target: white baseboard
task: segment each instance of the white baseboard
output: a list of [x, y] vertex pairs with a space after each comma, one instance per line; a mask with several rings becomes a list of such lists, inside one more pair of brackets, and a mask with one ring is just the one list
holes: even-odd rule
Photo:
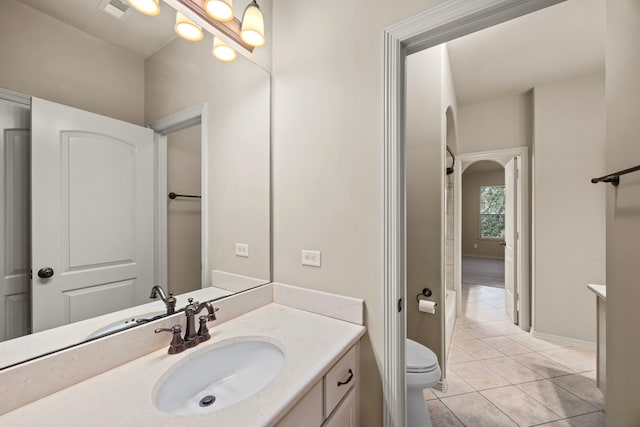
[[571, 338], [557, 335], [538, 332], [531, 328], [531, 332], [530, 332], [533, 337], [563, 344], [566, 344], [591, 349], [597, 349], [597, 343], [595, 342], [588, 341]]

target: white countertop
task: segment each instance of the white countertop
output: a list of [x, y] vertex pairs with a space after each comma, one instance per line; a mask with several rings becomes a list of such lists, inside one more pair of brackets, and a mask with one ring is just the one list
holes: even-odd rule
[[[216, 326], [215, 322], [210, 325], [212, 340], [177, 355], [168, 355], [165, 349], [154, 352], [1, 416], [0, 424], [13, 426], [54, 425], [74, 426], [79, 425], [104, 426], [219, 426], [230, 427], [271, 426], [281, 419], [314, 384], [365, 333], [365, 327], [277, 304], [272, 303]], [[208, 414], [188, 417], [171, 415], [160, 411], [153, 405], [153, 395], [159, 383], [175, 365], [208, 349], [232, 342], [251, 338], [263, 339], [279, 345], [285, 351], [286, 359], [284, 367], [265, 388], [241, 402]], [[167, 346], [170, 339], [167, 335]]]
[[592, 291], [599, 297], [606, 301], [606, 285], [596, 284], [588, 284], [587, 287]]

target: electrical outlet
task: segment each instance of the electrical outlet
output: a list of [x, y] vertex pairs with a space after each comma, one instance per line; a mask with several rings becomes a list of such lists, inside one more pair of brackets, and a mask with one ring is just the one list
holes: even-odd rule
[[236, 243], [235, 251], [235, 255], [237, 256], [244, 257], [249, 257], [249, 245], [247, 244], [240, 243]]
[[473, 244], [474, 249], [477, 249], [478, 248], [478, 244], [476, 243]]
[[306, 250], [302, 250], [301, 255], [301, 259], [302, 265], [312, 266], [319, 267], [321, 266], [321, 252], [319, 251]]

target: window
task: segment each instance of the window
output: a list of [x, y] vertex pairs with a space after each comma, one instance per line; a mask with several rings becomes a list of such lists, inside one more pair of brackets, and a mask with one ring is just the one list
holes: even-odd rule
[[504, 239], [505, 219], [504, 213], [505, 211], [505, 191], [504, 186], [482, 186], [480, 189], [480, 238], [495, 239]]

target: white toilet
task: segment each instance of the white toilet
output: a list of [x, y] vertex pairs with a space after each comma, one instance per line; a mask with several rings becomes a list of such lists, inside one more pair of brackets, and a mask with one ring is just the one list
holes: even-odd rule
[[432, 425], [423, 395], [423, 390], [431, 387], [438, 383], [441, 376], [441, 372], [436, 355], [433, 351], [417, 342], [407, 338], [406, 341], [406, 371], [407, 393], [407, 427], [432, 427]]

